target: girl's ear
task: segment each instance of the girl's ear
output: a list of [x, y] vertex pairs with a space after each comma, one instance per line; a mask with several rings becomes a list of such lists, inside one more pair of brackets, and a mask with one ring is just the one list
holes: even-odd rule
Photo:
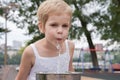
[[39, 31], [42, 33], [44, 33], [44, 27], [41, 21], [40, 23], [39, 21], [38, 25]]

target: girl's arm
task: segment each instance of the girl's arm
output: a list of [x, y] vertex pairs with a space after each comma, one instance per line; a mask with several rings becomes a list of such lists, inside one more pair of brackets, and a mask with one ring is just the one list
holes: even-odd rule
[[31, 47], [29, 45], [24, 51], [22, 55], [20, 66], [18, 73], [15, 80], [27, 80], [27, 78], [31, 69], [32, 65], [32, 61], [33, 57], [34, 56], [32, 52], [33, 52]]
[[72, 41], [69, 41], [69, 45], [70, 57], [70, 62], [69, 67], [69, 71], [74, 72], [75, 71], [73, 67], [73, 63], [72, 65], [73, 61], [73, 59], [74, 49], [75, 47]]

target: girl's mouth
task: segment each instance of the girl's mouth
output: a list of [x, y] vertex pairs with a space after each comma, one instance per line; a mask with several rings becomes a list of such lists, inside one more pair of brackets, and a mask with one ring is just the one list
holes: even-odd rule
[[63, 41], [63, 39], [61, 38], [57, 38], [57, 44], [61, 45]]
[[57, 41], [62, 41], [62, 38], [57, 38]]

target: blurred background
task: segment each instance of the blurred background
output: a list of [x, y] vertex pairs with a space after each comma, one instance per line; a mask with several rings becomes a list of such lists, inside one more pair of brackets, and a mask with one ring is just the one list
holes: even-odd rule
[[[108, 72], [115, 73], [120, 71], [120, 19], [120, 1], [118, 0], [65, 0], [72, 8], [73, 10], [73, 14], [71, 26], [72, 26], [69, 33], [68, 39], [72, 40], [74, 42], [75, 46], [74, 56], [73, 59], [73, 63], [75, 70], [79, 72], [94, 71]], [[45, 0], [0, 0], [0, 74], [2, 75], [3, 69], [7, 66], [15, 68], [15, 70], [18, 70], [22, 53], [26, 46], [34, 42], [39, 39], [41, 39], [45, 36], [39, 32], [37, 25], [37, 20], [36, 13], [40, 3]], [[6, 74], [9, 72], [5, 72]]]

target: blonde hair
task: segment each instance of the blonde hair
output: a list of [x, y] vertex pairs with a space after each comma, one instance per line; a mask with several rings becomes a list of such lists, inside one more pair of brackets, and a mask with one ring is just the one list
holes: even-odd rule
[[72, 16], [72, 8], [65, 2], [63, 1], [65, 0], [47, 0], [45, 1], [39, 6], [37, 14], [38, 18], [38, 21], [41, 21], [43, 24], [44, 26], [48, 18], [50, 13], [54, 13], [57, 12], [62, 13], [66, 13], [70, 15], [71, 18]]

